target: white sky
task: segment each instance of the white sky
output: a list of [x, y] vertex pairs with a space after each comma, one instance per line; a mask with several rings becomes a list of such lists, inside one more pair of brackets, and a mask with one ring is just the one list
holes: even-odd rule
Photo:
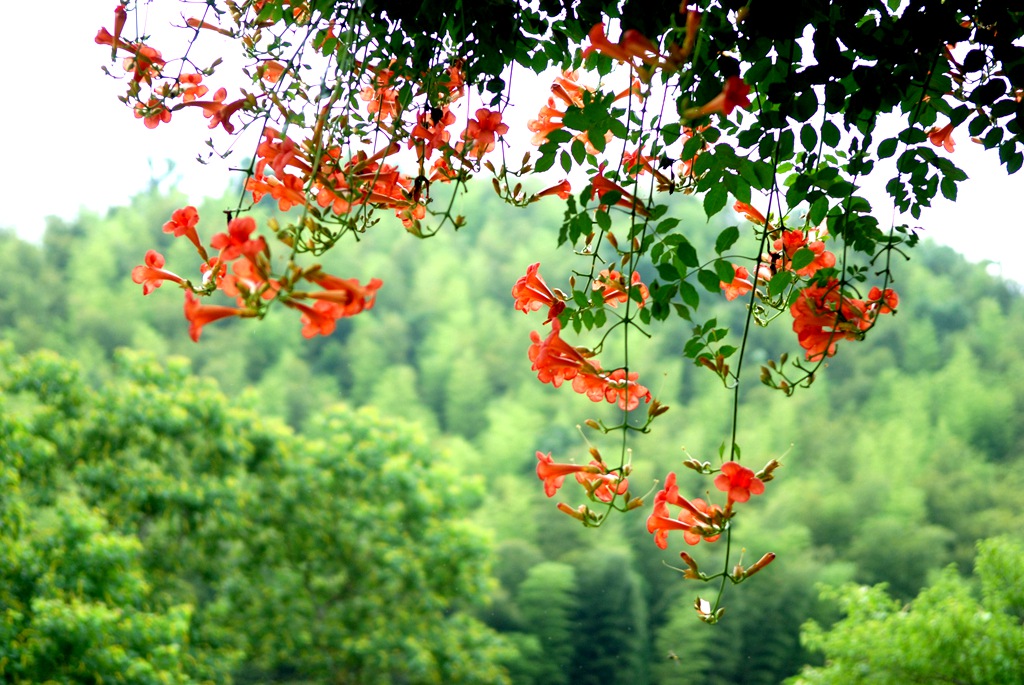
[[[0, 109], [0, 129], [5, 135], [6, 163], [0, 165], [0, 228], [13, 228], [21, 237], [35, 241], [42, 234], [48, 214], [71, 219], [82, 209], [99, 212], [123, 203], [147, 186], [152, 175], [166, 172], [165, 160], [173, 159], [180, 189], [196, 198], [219, 194], [228, 183], [230, 163], [251, 153], [252, 145], [241, 145], [233, 158], [203, 166], [195, 161], [210, 133], [197, 110], [177, 111], [171, 123], [150, 131], [116, 97], [123, 92], [125, 82], [112, 80], [100, 71], [110, 57], [107, 49], [92, 42], [100, 25], [111, 29], [115, 0], [54, 0], [41, 11], [38, 3], [22, 2], [8, 3], [0, 31], [0, 55], [5, 65], [5, 106]], [[992, 271], [1024, 283], [1024, 219], [1014, 207], [1024, 195], [1024, 172], [1009, 178], [994, 153], [970, 142], [963, 126], [954, 136], [958, 143], [952, 159], [970, 175], [955, 204], [941, 199], [917, 221], [906, 221], [924, 228], [923, 235], [953, 247], [975, 261], [993, 261]], [[159, 32], [161, 23], [154, 11], [187, 6], [170, 0], [159, 0], [151, 8], [149, 31]], [[889, 205], [884, 195], [870, 198], [876, 210]], [[887, 212], [878, 216], [885, 226], [891, 215]], [[535, 116], [535, 106], [522, 117]]]

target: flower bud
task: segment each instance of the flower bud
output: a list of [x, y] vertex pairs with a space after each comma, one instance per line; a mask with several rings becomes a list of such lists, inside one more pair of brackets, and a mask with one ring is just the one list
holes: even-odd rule
[[767, 482], [774, 479], [773, 472], [782, 465], [777, 459], [771, 459], [765, 467], [755, 474], [755, 477], [759, 479], [763, 482]]
[[564, 513], [580, 521], [584, 521], [584, 513], [586, 509], [585, 505], [581, 505], [578, 510], [573, 509], [571, 506], [563, 502], [559, 502], [556, 507]]
[[686, 552], [681, 552], [680, 556], [684, 563], [686, 563], [689, 568], [684, 573], [684, 578], [698, 580], [705, 579], [701, 573], [695, 560]]
[[584, 421], [585, 425], [595, 430], [600, 430], [600, 424], [596, 421], [592, 419], [588, 419]]
[[663, 414], [669, 410], [669, 406], [661, 404], [657, 399], [653, 399], [648, 406], [648, 415], [650, 418], [654, 418]]
[[743, 578], [748, 578], [756, 573], [771, 563], [776, 558], [776, 554], [773, 552], [768, 552], [761, 559], [748, 569], [746, 571]]

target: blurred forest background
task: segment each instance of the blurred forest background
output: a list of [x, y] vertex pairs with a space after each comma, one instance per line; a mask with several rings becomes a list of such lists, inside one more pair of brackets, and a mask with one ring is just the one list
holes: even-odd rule
[[[549, 500], [535, 474], [537, 449], [563, 461], [588, 459], [576, 424], [614, 411], [538, 382], [525, 353], [540, 319], [512, 310], [511, 285], [537, 260], [546, 274], [569, 273], [565, 256], [553, 256], [561, 209], [556, 201], [513, 212], [483, 192], [458, 211], [478, 219], [462, 232], [422, 241], [384, 224], [325, 264], [331, 274], [385, 280], [374, 310], [344, 321], [331, 337], [302, 340], [297, 313], [277, 309], [263, 323], [229, 320], [207, 326], [200, 345], [189, 341], [180, 293], [170, 283], [144, 299], [129, 275], [150, 247], [165, 253], [169, 269], [192, 276], [195, 252], [160, 229], [185, 198], [155, 190], [106, 215], [51, 222], [40, 246], [0, 232], [0, 680], [11, 683], [471, 683], [560, 684], [781, 683], [1023, 682], [1024, 640], [1024, 306], [1019, 285], [994, 278], [948, 249], [925, 242], [897, 271], [901, 308], [860, 343], [845, 342], [812, 388], [789, 398], [751, 382], [742, 395], [740, 443], [751, 466], [781, 457], [785, 468], [737, 522], [747, 564], [771, 550], [780, 558], [750, 582], [729, 590], [722, 624], [702, 625], [691, 608], [697, 595], [714, 593], [675, 572], [681, 539], [662, 553], [645, 530], [646, 507], [591, 531], [554, 509], [557, 500], [580, 504], [571, 485]], [[729, 426], [729, 398], [715, 376], [685, 360], [674, 342], [686, 338], [683, 321], [630, 351], [641, 379], [670, 410], [635, 444], [634, 492], [643, 492], [660, 477], [681, 470], [686, 454], [713, 461]], [[796, 345], [786, 316], [754, 337], [750, 363]], [[704, 292], [706, 314], [739, 328], [744, 307]], [[220, 231], [227, 199], [200, 206], [200, 232]], [[673, 211], [699, 233], [705, 217], [684, 199]], [[713, 568], [715, 546], [700, 545], [701, 564]], [[709, 245], [722, 226], [706, 230]]]

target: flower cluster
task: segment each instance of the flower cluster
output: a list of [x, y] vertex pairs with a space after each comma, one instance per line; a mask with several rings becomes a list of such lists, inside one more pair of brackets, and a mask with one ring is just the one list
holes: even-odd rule
[[799, 345], [806, 351], [806, 358], [811, 361], [818, 361], [835, 354], [837, 342], [841, 340], [859, 340], [868, 329], [872, 327], [878, 314], [894, 313], [898, 302], [898, 295], [890, 289], [872, 288], [866, 301], [844, 295], [840, 282], [832, 277], [822, 284], [812, 284], [800, 290], [796, 299], [790, 307], [790, 312], [793, 317], [793, 330], [797, 333]]
[[[660, 549], [666, 549], [668, 545], [668, 534], [672, 531], [682, 531], [686, 544], [697, 545], [702, 539], [708, 542], [716, 542], [727, 524], [723, 509], [716, 505], [710, 505], [702, 499], [696, 498], [691, 501], [679, 495], [675, 472], [670, 472], [666, 477], [664, 488], [656, 493], [653, 510], [647, 521], [647, 531], [653, 534], [655, 543]], [[679, 507], [680, 511], [676, 517], [672, 516], [669, 505]]]
[[[301, 83], [301, 75], [279, 59], [264, 59], [251, 69], [254, 82], [263, 92], [246, 94], [230, 102], [225, 87], [208, 96], [211, 88], [202, 81], [217, 65], [189, 74], [169, 67], [159, 51], [143, 43], [122, 40], [125, 9], [117, 6], [114, 34], [101, 27], [94, 42], [111, 47], [112, 55], [127, 55], [123, 67], [132, 75], [124, 101], [132, 106], [136, 115], [149, 129], [171, 121], [172, 113], [190, 107], [199, 109], [211, 128], [221, 127], [230, 135], [240, 127], [235, 114], [244, 113], [243, 127], [254, 121], [266, 120], [255, 166], [245, 185], [256, 202], [269, 195], [283, 212], [299, 207], [309, 219], [338, 223], [359, 208], [392, 210], [410, 232], [422, 236], [421, 221], [426, 217], [431, 183], [465, 182], [508, 131], [501, 112], [481, 107], [465, 117], [465, 127], [457, 136], [450, 129], [459, 119], [452, 108], [466, 91], [460, 60], [426, 74], [404, 70], [393, 60], [374, 65], [358, 63], [364, 86], [350, 100], [362, 103], [366, 116], [339, 116], [333, 107], [341, 91], [319, 110], [312, 127], [304, 138], [292, 138], [283, 132], [295, 129], [292, 118], [283, 115], [277, 125], [269, 123], [272, 116], [287, 112], [282, 93]], [[340, 42], [332, 20], [313, 46], [326, 57], [332, 57]], [[197, 33], [212, 33], [234, 37], [235, 31], [193, 17], [185, 23]], [[412, 174], [401, 171], [399, 162], [387, 163], [388, 158], [411, 149], [419, 172]], [[296, 3], [294, 19], [298, 25], [320, 22], [304, 4]], [[353, 149], [353, 140], [378, 141], [385, 140], [371, 149]], [[231, 15], [241, 29], [254, 19], [237, 12]], [[418, 93], [412, 104], [401, 94], [411, 87]], [[362, 212], [357, 220], [372, 224], [369, 212]], [[319, 210], [328, 209], [333, 216], [322, 217]], [[258, 12], [258, 2], [247, 9]]]
[[[873, 326], [878, 314], [893, 313], [898, 303], [898, 295], [891, 289], [872, 288], [866, 301], [844, 294], [844, 286], [836, 277], [825, 277], [818, 272], [835, 269], [836, 256], [825, 248], [825, 232], [817, 229], [807, 231], [773, 228], [760, 211], [746, 203], [736, 202], [733, 208], [750, 221], [764, 228], [773, 239], [771, 252], [761, 257], [757, 270], [757, 282], [768, 283], [778, 272], [789, 271], [796, 278], [804, 279], [806, 284], [795, 291], [788, 308], [793, 318], [793, 329], [808, 361], [818, 361], [835, 354], [837, 342], [841, 340], [858, 340]], [[719, 282], [727, 300], [733, 300], [754, 290], [748, 269], [733, 264], [735, 276], [731, 282]]]
[[[168, 280], [186, 289], [184, 310], [192, 340], [198, 342], [204, 325], [229, 317], [249, 318], [262, 316], [270, 302], [276, 300], [300, 313], [303, 336], [331, 335], [338, 319], [352, 316], [373, 307], [377, 291], [383, 283], [375, 278], [363, 286], [355, 279], [342, 279], [322, 272], [318, 266], [305, 269], [292, 266], [281, 276], [273, 275], [269, 245], [262, 236], [253, 236], [257, 225], [252, 217], [237, 217], [228, 222], [227, 231], [212, 236], [208, 246], [218, 252], [213, 258], [199, 239], [197, 228], [200, 218], [196, 207], [188, 206], [175, 211], [163, 228], [164, 232], [186, 238], [196, 249], [201, 259], [202, 282], [198, 286], [175, 273], [164, 269], [165, 257], [154, 250], [148, 251], [143, 264], [132, 269], [132, 281], [143, 286], [143, 294], [147, 295]], [[196, 295], [209, 295], [218, 290], [235, 299], [237, 306], [204, 305]], [[318, 286], [317, 290], [307, 291], [296, 289], [303, 282]]]
[[536, 455], [538, 462], [536, 470], [538, 478], [543, 482], [546, 496], [552, 497], [562, 485], [565, 477], [572, 474], [592, 498], [605, 503], [611, 502], [617, 496], [626, 495], [629, 487], [627, 476], [629, 472], [629, 466], [611, 472], [597, 453], [591, 452], [594, 457], [587, 465], [566, 464], [554, 463], [550, 454], [544, 454], [538, 451]]
[[[714, 481], [715, 488], [727, 494], [724, 507], [699, 498], [688, 499], [680, 494], [675, 472], [667, 473], [663, 488], [655, 494], [653, 509], [647, 520], [647, 531], [653, 534], [656, 546], [663, 550], [668, 548], [670, 534], [681, 533], [686, 545], [695, 546], [701, 542], [714, 543], [724, 535], [730, 535], [731, 520], [736, 516], [735, 504], [747, 502], [752, 495], [762, 494], [765, 490], [765, 482], [773, 479], [773, 471], [781, 464], [773, 459], [758, 474], [732, 460], [722, 464]], [[768, 553], [748, 569], [737, 563], [734, 568], [712, 576], [702, 572], [693, 557], [685, 551], [679, 555], [688, 567], [683, 572], [685, 578], [706, 581], [718, 576], [725, 576], [737, 583], [758, 572], [774, 560], [776, 554]], [[701, 620], [712, 623], [717, 621], [722, 612], [713, 610], [709, 602], [698, 599], [697, 608]], [[709, 464], [689, 460], [685, 465], [703, 474], [711, 473]], [[679, 508], [674, 516], [671, 507]]]
[[[570, 381], [574, 390], [595, 402], [605, 401], [618, 404], [620, 408], [627, 411], [636, 408], [642, 400], [649, 403], [652, 398], [649, 390], [637, 382], [638, 374], [621, 369], [606, 372], [588, 349], [571, 346], [560, 337], [561, 325], [557, 317], [565, 308], [565, 296], [550, 289], [539, 274], [539, 263], [529, 266], [526, 275], [520, 278], [513, 287], [512, 294], [516, 301], [515, 308], [526, 313], [547, 307], [551, 331], [545, 339], [536, 331], [532, 332], [528, 356], [540, 381], [559, 387], [564, 381]], [[602, 289], [604, 300], [612, 306], [628, 300], [629, 293], [621, 273], [605, 269], [594, 283], [595, 290]], [[648, 296], [646, 288], [635, 271], [630, 283], [640, 294], [641, 302]]]

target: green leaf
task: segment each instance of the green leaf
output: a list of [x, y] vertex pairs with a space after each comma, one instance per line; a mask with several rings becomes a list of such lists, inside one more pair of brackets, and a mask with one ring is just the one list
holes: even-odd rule
[[571, 153], [573, 158], [577, 164], [582, 164], [586, 156], [586, 151], [585, 146], [579, 139], [574, 139], [571, 146]]
[[795, 278], [794, 272], [786, 270], [776, 273], [769, 282], [768, 288], [769, 296], [774, 298], [782, 294]]
[[[721, 280], [716, 272], [706, 269], [700, 269], [698, 272], [698, 280], [705, 289], [712, 293], [716, 293], [720, 292], [721, 288], [720, 284]], [[729, 281], [733, 280], [730, 276]]]
[[805, 150], [812, 151], [817, 147], [818, 137], [817, 132], [811, 124], [806, 124], [801, 128], [800, 135], [801, 143]]
[[725, 184], [727, 190], [738, 200], [749, 204], [751, 200], [751, 195], [750, 184], [740, 175], [726, 172], [722, 179]]
[[855, 188], [853, 184], [848, 181], [840, 180], [830, 185], [827, 191], [829, 196], [837, 198], [844, 198], [853, 192]]
[[735, 277], [735, 270], [732, 264], [728, 261], [719, 259], [714, 262], [714, 268], [720, 282], [730, 283]]
[[691, 359], [695, 358], [703, 351], [706, 346], [703, 340], [697, 337], [692, 338], [685, 344], [683, 352], [684, 356]]
[[622, 199], [622, 194], [617, 190], [610, 190], [602, 195], [600, 198], [600, 204], [615, 205]]
[[989, 127], [990, 123], [987, 117], [982, 114], [977, 114], [971, 121], [968, 126], [968, 132], [970, 136], [981, 136], [984, 131]]
[[560, 145], [573, 139], [573, 135], [568, 131], [564, 129], [557, 129], [547, 134], [546, 141], [541, 147], [542, 152], [549, 147], [553, 150], [557, 149]]
[[677, 122], [666, 125], [666, 126], [661, 129], [662, 138], [666, 146], [672, 145], [674, 143], [681, 137], [681, 125]]
[[722, 231], [719, 235], [716, 241], [715, 248], [716, 253], [721, 254], [728, 249], [738, 240], [740, 236], [738, 227], [734, 226], [730, 226]]
[[585, 130], [591, 123], [590, 117], [585, 116], [584, 109], [574, 106], [569, 106], [563, 116], [563, 123], [566, 128], [580, 131]]
[[716, 342], [720, 340], [725, 338], [728, 334], [728, 328], [720, 328], [712, 331], [707, 335], [707, 340], [710, 342]]
[[697, 309], [700, 302], [700, 297], [697, 289], [692, 284], [687, 281], [680, 281], [679, 286], [679, 291], [684, 303], [692, 309]]
[[799, 121], [807, 121], [818, 111], [818, 102], [817, 97], [813, 89], [809, 87], [799, 94], [794, 103], [793, 112], [794, 118]]
[[927, 140], [927, 136], [924, 130], [918, 127], [912, 126], [903, 130], [898, 137], [900, 141], [909, 144], [923, 143]]
[[681, 221], [677, 218], [671, 217], [665, 219], [658, 224], [655, 230], [656, 233], [660, 234], [665, 233], [676, 227]]
[[827, 214], [829, 207], [829, 201], [827, 196], [822, 195], [812, 202], [808, 215], [808, 220], [811, 224], [816, 226], [821, 224]]
[[798, 250], [793, 256], [791, 264], [791, 269], [794, 271], [798, 271], [810, 265], [815, 260], [815, 255], [813, 251], [805, 247]]
[[898, 142], [897, 138], [892, 137], [882, 141], [878, 146], [878, 155], [879, 159], [886, 159], [893, 156], [895, 153], [897, 148]]
[[723, 182], [713, 185], [705, 195], [703, 202], [704, 209], [707, 217], [710, 218], [722, 210], [726, 206], [728, 199], [728, 190]]
[[688, 267], [694, 268], [699, 265], [699, 260], [695, 249], [683, 236], [678, 236], [682, 239], [676, 247], [676, 253], [681, 262]]
[[830, 121], [824, 121], [821, 127], [821, 138], [825, 145], [832, 148], [838, 147], [840, 140], [840, 133], [838, 128]]
[[1019, 152], [1015, 152], [1006, 163], [1007, 172], [1011, 174], [1015, 173], [1021, 169], [1022, 165], [1024, 165], [1024, 156]]
[[666, 281], [672, 281], [680, 277], [672, 265], [665, 263], [657, 264], [655, 268], [658, 274], [659, 279]]
[[561, 166], [566, 173], [570, 171], [572, 167], [572, 161], [569, 154], [563, 150], [560, 154], [559, 158]]
[[949, 200], [955, 202], [957, 198], [957, 185], [953, 178], [949, 176], [944, 176], [940, 184], [940, 189], [944, 197]]

